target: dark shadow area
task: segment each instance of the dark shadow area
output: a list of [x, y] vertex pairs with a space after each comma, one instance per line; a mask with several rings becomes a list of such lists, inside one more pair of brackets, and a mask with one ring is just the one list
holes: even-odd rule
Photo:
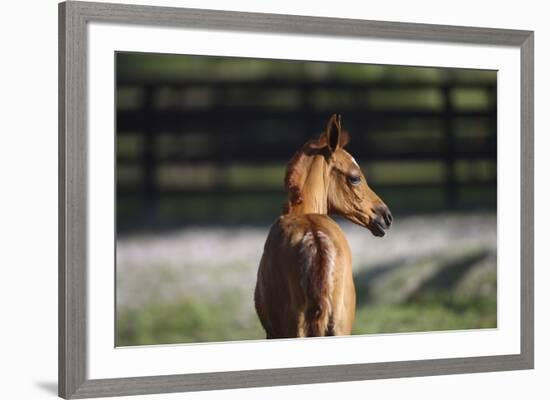
[[399, 269], [407, 267], [410, 262], [405, 259], [400, 259], [387, 263], [383, 263], [367, 269], [359, 267], [360, 272], [354, 274], [354, 280], [356, 292], [356, 301], [358, 305], [364, 305], [369, 303], [372, 299], [369, 290], [369, 286], [376, 280]]
[[[464, 276], [479, 262], [483, 260], [491, 254], [491, 250], [487, 249], [480, 249], [479, 251], [449, 260], [433, 261], [439, 263], [434, 274], [425, 280], [408, 296], [403, 300], [407, 302], [417, 302], [422, 301], [425, 297], [440, 293], [449, 293]], [[356, 291], [356, 300], [358, 307], [368, 305], [372, 303], [374, 299], [370, 290], [372, 286], [377, 284], [377, 280], [381, 279], [402, 269], [413, 268], [419, 264], [425, 263], [424, 259], [411, 260], [407, 259], [399, 259], [388, 263], [383, 263], [367, 269], [359, 268], [360, 272], [354, 274], [354, 280]], [[426, 257], [426, 260], [437, 259], [435, 255]], [[448, 305], [453, 306], [452, 301]], [[406, 286], [405, 281], [402, 285]]]
[[[479, 251], [459, 259], [451, 260], [443, 264], [439, 271], [433, 275], [430, 279], [426, 280], [419, 288], [418, 293], [437, 292], [448, 291], [452, 289], [460, 279], [464, 276], [480, 261], [489, 256], [491, 250], [485, 249], [478, 250]], [[409, 298], [409, 299], [414, 301], [418, 294], [416, 294]]]
[[46, 392], [53, 395], [57, 395], [58, 393], [58, 383], [56, 382], [36, 382], [36, 386], [40, 388]]
[[401, 266], [390, 264], [375, 267], [371, 274], [367, 272], [356, 274], [355, 278], [358, 298], [354, 328], [354, 333], [386, 333], [493, 328], [497, 327], [496, 267], [492, 251], [485, 249], [472, 252], [467, 251], [446, 261], [440, 256], [427, 257]]

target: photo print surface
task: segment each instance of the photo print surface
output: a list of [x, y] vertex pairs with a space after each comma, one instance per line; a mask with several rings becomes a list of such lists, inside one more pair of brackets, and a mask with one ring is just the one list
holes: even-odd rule
[[[497, 328], [496, 208], [497, 204], [497, 71], [482, 70], [117, 52], [116, 61], [116, 346], [255, 340], [266, 338], [349, 334], [354, 335]], [[314, 217], [298, 217], [292, 232], [293, 244], [283, 248], [280, 240], [270, 246], [267, 272], [257, 274], [273, 223], [298, 211]], [[349, 255], [337, 239], [340, 231], [349, 247]], [[279, 295], [258, 295], [259, 281], [262, 291]], [[300, 174], [288, 170], [300, 163]], [[354, 305], [348, 293], [355, 292]], [[303, 219], [312, 220], [304, 229]]]

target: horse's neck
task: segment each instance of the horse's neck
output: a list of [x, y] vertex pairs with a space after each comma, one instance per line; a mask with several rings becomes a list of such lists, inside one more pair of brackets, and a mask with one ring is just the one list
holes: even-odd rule
[[328, 196], [327, 183], [328, 185], [327, 166], [322, 156], [314, 156], [308, 169], [305, 175], [304, 181], [301, 189], [302, 199], [301, 203], [293, 207], [292, 214], [307, 214], [311, 213], [320, 214], [327, 214], [328, 210], [327, 208]]

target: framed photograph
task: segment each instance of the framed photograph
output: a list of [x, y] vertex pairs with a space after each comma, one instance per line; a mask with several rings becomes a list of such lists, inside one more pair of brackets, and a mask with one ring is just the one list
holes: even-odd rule
[[83, 398], [527, 369], [534, 368], [533, 301], [533, 31], [526, 31], [82, 2], [63, 2], [59, 7], [59, 395], [64, 398]]

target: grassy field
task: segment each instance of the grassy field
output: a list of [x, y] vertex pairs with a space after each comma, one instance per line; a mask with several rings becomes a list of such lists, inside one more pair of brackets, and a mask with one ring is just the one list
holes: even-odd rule
[[[346, 223], [342, 224], [352, 248], [357, 300], [357, 313], [353, 334], [367, 334], [491, 328], [497, 327], [496, 242], [496, 219], [494, 213], [404, 217], [396, 220], [396, 224], [385, 238], [375, 238], [366, 230]], [[116, 337], [118, 346], [258, 339], [265, 337], [253, 309], [253, 294], [257, 266], [268, 229], [250, 227], [230, 228], [201, 228], [197, 227], [164, 234], [123, 237], [117, 241], [117, 326]]]

